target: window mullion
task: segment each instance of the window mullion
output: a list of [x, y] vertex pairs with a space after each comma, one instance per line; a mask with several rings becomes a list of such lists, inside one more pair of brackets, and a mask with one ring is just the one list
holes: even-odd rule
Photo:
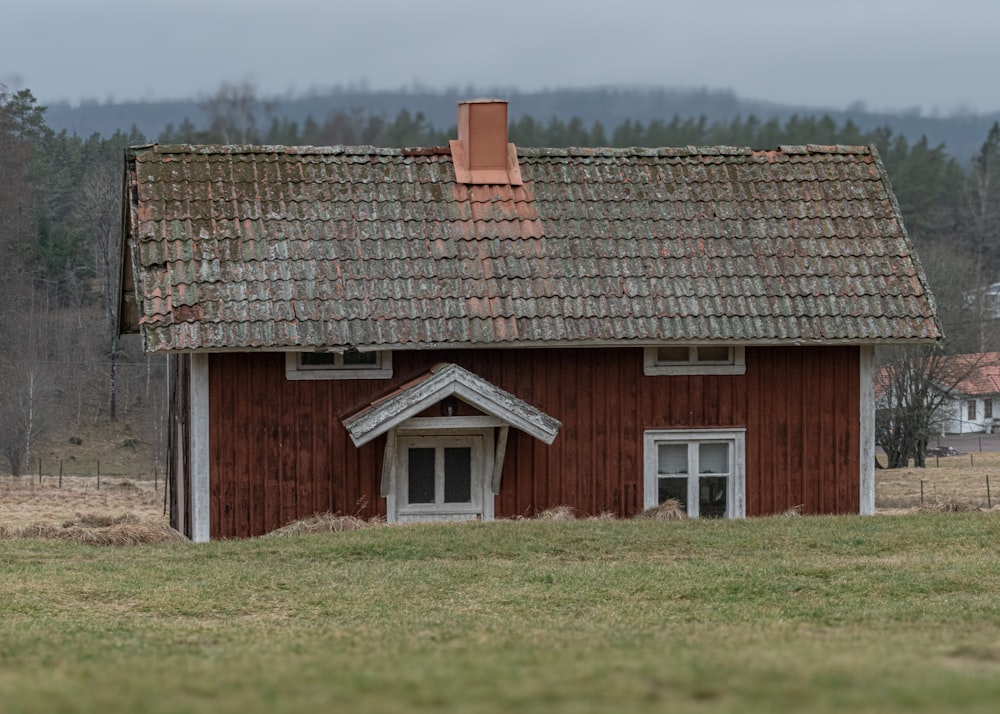
[[698, 441], [693, 441], [687, 443], [688, 451], [688, 497], [687, 512], [690, 518], [698, 518], [700, 511], [700, 472], [698, 446]]
[[444, 448], [441, 446], [435, 446], [435, 504], [440, 505], [444, 505]]

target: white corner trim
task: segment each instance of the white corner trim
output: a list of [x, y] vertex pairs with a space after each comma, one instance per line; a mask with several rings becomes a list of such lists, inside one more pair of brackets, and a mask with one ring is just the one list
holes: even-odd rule
[[859, 371], [860, 395], [860, 510], [860, 515], [875, 515], [875, 407], [874, 384], [874, 347], [870, 345], [860, 346], [860, 367]]
[[204, 353], [191, 353], [189, 388], [190, 420], [190, 485], [192, 541], [201, 543], [210, 541], [210, 496], [209, 405], [209, 355]]

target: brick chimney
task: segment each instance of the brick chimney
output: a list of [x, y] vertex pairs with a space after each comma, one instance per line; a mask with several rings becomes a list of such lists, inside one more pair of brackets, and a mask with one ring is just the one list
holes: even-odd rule
[[458, 140], [450, 140], [450, 145], [458, 183], [468, 184], [497, 184], [522, 185], [515, 146], [508, 142], [507, 101], [488, 98], [458, 103]]

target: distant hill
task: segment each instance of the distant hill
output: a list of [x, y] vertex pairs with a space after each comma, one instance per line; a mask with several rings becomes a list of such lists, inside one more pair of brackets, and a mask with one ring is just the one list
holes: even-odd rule
[[[667, 121], [677, 114], [683, 118], [705, 115], [710, 122], [754, 115], [763, 120], [774, 118], [783, 121], [796, 114], [803, 116], [829, 116], [840, 125], [849, 118], [864, 131], [884, 125], [914, 141], [925, 135], [933, 146], [944, 143], [951, 154], [964, 163], [979, 149], [991, 125], [1000, 119], [1000, 113], [987, 115], [925, 116], [918, 112], [890, 113], [871, 112], [859, 104], [843, 110], [784, 105], [740, 98], [733, 91], [694, 89], [593, 88], [520, 92], [513, 90], [374, 91], [332, 90], [329, 94], [267, 99], [275, 105], [270, 116], [302, 123], [310, 115], [319, 122], [335, 111], [358, 111], [393, 118], [404, 108], [413, 114], [422, 113], [432, 125], [443, 130], [455, 125], [456, 102], [485, 95], [510, 99], [510, 115], [515, 120], [525, 114], [543, 122], [554, 116], [566, 121], [577, 116], [588, 126], [599, 120], [608, 133], [627, 119], [646, 123], [655, 119]], [[176, 127], [186, 118], [199, 127], [207, 122], [198, 100], [120, 103], [87, 102], [75, 107], [63, 102], [50, 105], [46, 115], [50, 128], [86, 137], [96, 132], [105, 136], [135, 127], [154, 140], [170, 122]]]

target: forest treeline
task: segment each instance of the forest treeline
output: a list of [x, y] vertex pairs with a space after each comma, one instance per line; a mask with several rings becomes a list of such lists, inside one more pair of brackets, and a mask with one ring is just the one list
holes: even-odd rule
[[[125, 127], [109, 136], [82, 137], [52, 130], [46, 123], [45, 112], [28, 89], [12, 92], [0, 86], [0, 298], [0, 451], [13, 472], [21, 471], [35, 444], [56, 426], [125, 418], [148, 407], [164, 374], [161, 362], [140, 355], [137, 343], [114, 336], [120, 238], [122, 153], [127, 146], [148, 143], [245, 143], [329, 145], [422, 146], [446, 145], [457, 131], [435, 129], [422, 114], [403, 110], [393, 117], [359, 111], [339, 112], [298, 122], [268, 115], [268, 108], [249, 87], [224, 87], [204, 104], [206, 122], [200, 126], [186, 120], [152, 138]], [[1000, 126], [995, 125], [981, 140], [979, 152], [960, 163], [943, 144], [909, 140], [887, 126], [865, 131], [849, 120], [805, 116], [763, 120], [750, 116], [714, 120], [704, 115], [695, 117], [672, 116], [645, 122], [630, 120], [608, 127], [571, 117], [540, 120], [524, 115], [511, 123], [510, 140], [523, 147], [732, 145], [764, 148], [792, 144], [876, 145], [889, 174], [907, 227], [931, 281], [947, 336], [943, 349], [956, 353], [1000, 348], [996, 310], [985, 288], [1000, 280]]]
[[[943, 142], [954, 157], [965, 163], [975, 152], [992, 123], [1000, 118], [1000, 112], [984, 116], [959, 109], [946, 113], [935, 110], [925, 114], [918, 106], [894, 111], [876, 111], [857, 101], [845, 108], [819, 108], [760, 101], [738, 95], [731, 90], [703, 87], [663, 87], [615, 86], [543, 89], [536, 91], [520, 91], [514, 87], [431, 87], [417, 84], [392, 90], [374, 90], [362, 84], [333, 86], [300, 94], [271, 95], [259, 103], [262, 127], [276, 116], [303, 124], [310, 116], [320, 121], [337, 112], [349, 113], [358, 107], [366, 113], [393, 119], [405, 108], [412, 116], [421, 113], [433, 127], [445, 128], [456, 122], [456, 103], [473, 97], [501, 97], [509, 100], [512, 121], [527, 115], [546, 122], [550, 117], [579, 118], [588, 128], [598, 121], [607, 128], [620, 126], [627, 121], [647, 123], [672, 117], [708, 117], [713, 121], [727, 122], [737, 117], [754, 116], [765, 122], [773, 118], [783, 123], [793, 116], [828, 116], [839, 125], [851, 120], [864, 131], [887, 125], [913, 142], [925, 135], [933, 146]], [[95, 132], [108, 136], [123, 127], [135, 125], [148, 137], [159, 137], [169, 123], [179, 126], [187, 116], [199, 127], [207, 124], [206, 100], [222, 94], [222, 89], [211, 97], [123, 102], [87, 100], [78, 103], [56, 102], [50, 106], [47, 115], [51, 127], [85, 136]], [[225, 90], [240, 89], [240, 85], [222, 85]], [[242, 85], [255, 90], [251, 82]]]

